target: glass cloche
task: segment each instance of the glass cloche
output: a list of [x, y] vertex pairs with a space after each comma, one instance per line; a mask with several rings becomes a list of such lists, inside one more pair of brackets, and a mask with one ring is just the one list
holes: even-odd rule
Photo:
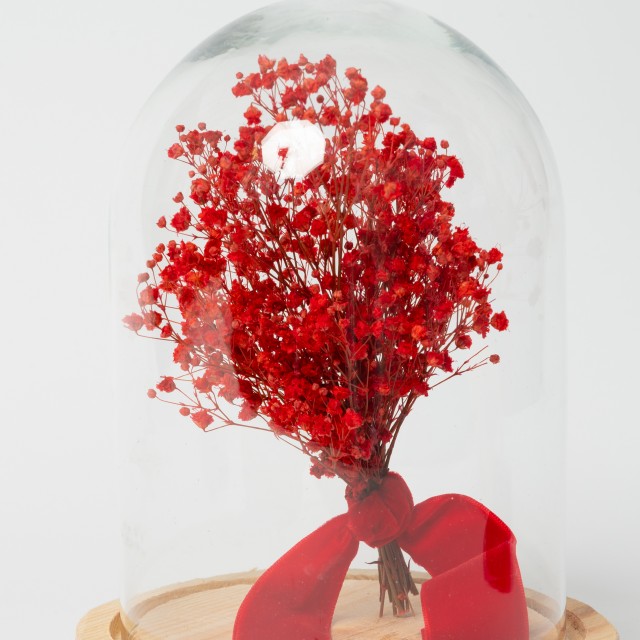
[[337, 640], [344, 638], [439, 640], [549, 640], [564, 637], [564, 350], [563, 225], [555, 166], [541, 125], [520, 92], [493, 61], [459, 33], [417, 10], [384, 0], [292, 1], [272, 5], [235, 21], [200, 44], [169, 75], [147, 103], [130, 136], [111, 225], [117, 419], [120, 438], [124, 565], [120, 618], [132, 639]]

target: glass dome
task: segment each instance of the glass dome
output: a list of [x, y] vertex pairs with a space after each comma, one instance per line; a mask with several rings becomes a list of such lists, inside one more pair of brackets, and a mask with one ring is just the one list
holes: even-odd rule
[[368, 637], [530, 640], [564, 638], [564, 347], [563, 226], [556, 170], [543, 130], [525, 99], [495, 63], [463, 36], [423, 13], [392, 2], [346, 0], [315, 3], [297, 0], [279, 3], [247, 15], [209, 37], [171, 72], [146, 105], [131, 133], [113, 209], [111, 247], [115, 323], [116, 413], [120, 438], [124, 565], [121, 613], [129, 637], [162, 640], [232, 637], [236, 640]]

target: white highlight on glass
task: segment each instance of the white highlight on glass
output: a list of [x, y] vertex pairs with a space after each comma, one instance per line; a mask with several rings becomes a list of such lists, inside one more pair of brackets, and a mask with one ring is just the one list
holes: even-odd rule
[[296, 120], [277, 123], [262, 141], [262, 159], [264, 166], [276, 174], [279, 180], [289, 179], [300, 180], [323, 162], [325, 150], [325, 138], [320, 128], [306, 120]]

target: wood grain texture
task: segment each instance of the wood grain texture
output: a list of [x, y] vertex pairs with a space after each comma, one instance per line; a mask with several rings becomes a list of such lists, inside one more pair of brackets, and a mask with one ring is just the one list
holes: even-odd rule
[[[126, 621], [131, 634], [125, 629], [117, 601], [105, 604], [89, 612], [78, 624], [76, 640], [229, 640], [237, 608], [258, 574], [251, 573], [210, 580], [195, 581], [149, 594], [130, 609], [131, 619]], [[381, 618], [377, 617], [377, 602], [378, 586], [370, 571], [352, 572], [345, 582], [333, 620], [333, 640], [420, 640], [421, 619], [419, 598], [413, 599], [417, 614], [414, 618], [398, 619], [388, 614]], [[541, 594], [527, 590], [531, 640], [618, 640], [619, 636], [610, 623], [590, 607], [576, 600], [568, 599], [565, 618], [555, 624], [553, 601]]]

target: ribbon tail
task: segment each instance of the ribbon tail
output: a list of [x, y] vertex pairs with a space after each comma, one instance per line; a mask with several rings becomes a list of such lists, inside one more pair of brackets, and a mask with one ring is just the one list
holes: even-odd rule
[[331, 640], [331, 624], [337, 600], [349, 567], [357, 552], [359, 544], [347, 526], [348, 516], [344, 514], [332, 519], [295, 545], [259, 577], [246, 596], [237, 613], [232, 640]]
[[424, 640], [529, 640], [527, 605], [515, 551], [516, 540], [509, 528], [494, 514], [481, 504], [465, 496], [454, 494], [433, 497], [415, 506], [412, 524], [398, 540], [401, 546], [418, 565], [422, 565], [432, 577], [421, 586], [421, 599], [425, 626], [421, 633]]

